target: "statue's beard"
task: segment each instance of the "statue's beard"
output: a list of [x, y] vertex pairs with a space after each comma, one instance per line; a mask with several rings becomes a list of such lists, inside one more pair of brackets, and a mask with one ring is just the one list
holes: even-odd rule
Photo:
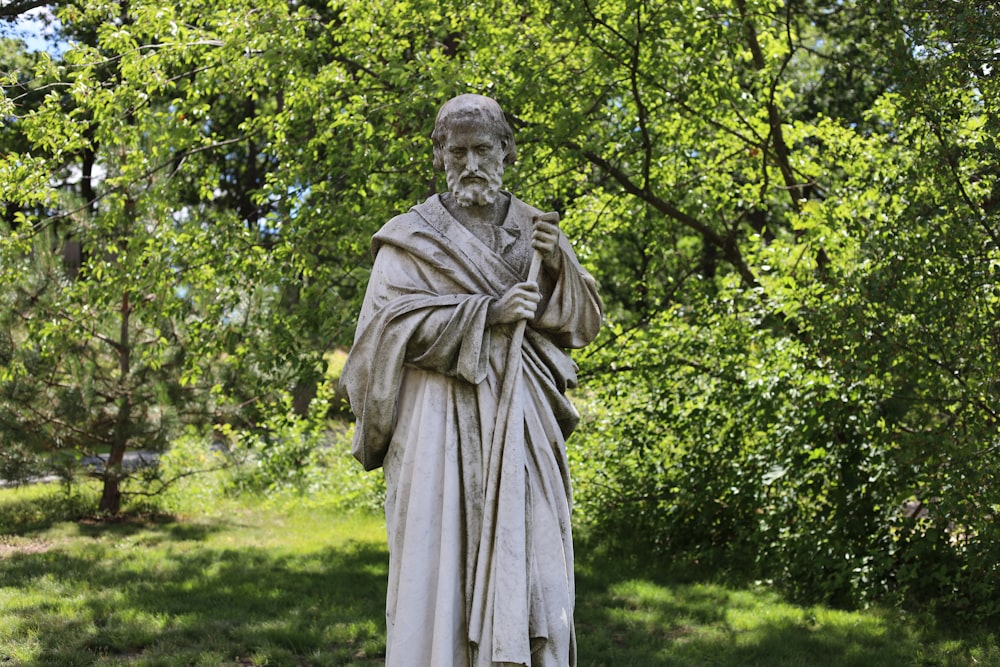
[[449, 188], [455, 197], [458, 204], [463, 207], [491, 205], [496, 202], [500, 194], [502, 185], [502, 169], [496, 170], [481, 169], [474, 174], [463, 173], [459, 175], [453, 174], [447, 174], [447, 180]]

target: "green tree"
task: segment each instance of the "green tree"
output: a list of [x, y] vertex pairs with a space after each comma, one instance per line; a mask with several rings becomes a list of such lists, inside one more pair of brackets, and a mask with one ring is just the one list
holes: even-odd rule
[[[4, 430], [5, 439], [46, 451], [104, 455], [102, 511], [120, 510], [124, 456], [129, 449], [163, 450], [181, 422], [225, 419], [229, 398], [223, 389], [251, 371], [242, 362], [249, 352], [245, 340], [259, 338], [258, 314], [276, 303], [277, 272], [267, 266], [265, 214], [242, 205], [259, 183], [240, 184], [247, 195], [234, 206], [224, 186], [234, 174], [220, 169], [219, 153], [246, 166], [254, 145], [241, 123], [230, 121], [220, 91], [265, 89], [268, 72], [256, 72], [243, 54], [245, 45], [219, 39], [215, 33], [245, 30], [253, 18], [238, 11], [187, 21], [158, 6], [63, 6], [62, 23], [84, 33], [92, 25], [96, 40], [69, 48], [59, 62], [43, 57], [35, 71], [34, 87], [48, 91], [39, 106], [22, 111], [15, 96], [6, 97], [8, 117], [30, 144], [24, 151], [7, 153], [2, 161], [4, 199], [18, 210], [2, 241], [3, 291], [11, 307], [4, 319], [8, 351], [3, 368], [4, 411], [18, 427]], [[61, 265], [62, 238], [79, 245], [80, 267], [67, 273]], [[281, 378], [280, 369], [271, 368], [273, 381]], [[57, 177], [68, 170], [77, 180]]]
[[[1000, 500], [991, 469], [981, 464], [997, 446], [995, 141], [987, 129], [996, 118], [995, 23], [987, 5], [947, 13], [920, 4], [822, 4], [737, 1], [705, 4], [587, 3], [550, 19], [562, 38], [525, 68], [508, 63], [496, 88], [539, 90], [534, 102], [518, 101], [528, 125], [553, 141], [551, 174], [576, 173], [576, 194], [566, 201], [567, 225], [614, 300], [607, 343], [585, 360], [596, 379], [598, 409], [581, 458], [596, 456], [593, 495], [581, 494], [595, 516], [627, 535], [644, 535], [655, 547], [777, 576], [802, 594], [845, 602], [904, 589], [986, 613], [997, 582], [993, 512]], [[929, 554], [938, 568], [932, 578], [915, 566]], [[927, 519], [912, 517], [915, 503], [935, 505]]]

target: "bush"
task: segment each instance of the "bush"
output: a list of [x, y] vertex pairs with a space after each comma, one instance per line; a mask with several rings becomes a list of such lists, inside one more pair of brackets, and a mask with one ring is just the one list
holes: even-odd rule
[[300, 417], [293, 411], [290, 397], [284, 411], [270, 410], [272, 416], [257, 429], [242, 432], [237, 435], [233, 455], [240, 461], [231, 474], [230, 487], [233, 492], [261, 494], [272, 497], [295, 497], [304, 502], [314, 502], [346, 511], [381, 511], [384, 500], [384, 481], [380, 472], [366, 473], [351, 453], [352, 424], [338, 419], [328, 419], [329, 405], [335, 396], [332, 382], [321, 385], [308, 417]]
[[[672, 311], [630, 335], [628, 347], [585, 358], [585, 370], [610, 369], [575, 396], [584, 418], [570, 443], [579, 522], [592, 533], [619, 544], [622, 550], [639, 549], [710, 571], [770, 580], [797, 600], [851, 606], [892, 601], [916, 609], [934, 609], [977, 621], [997, 617], [1000, 579], [994, 472], [937, 441], [935, 433], [909, 434], [893, 411], [907, 409], [909, 420], [923, 416], [922, 406], [904, 408], [892, 399], [909, 379], [867, 369], [863, 349], [842, 351], [843, 364], [824, 362], [810, 345], [767, 326], [759, 310], [735, 293]], [[924, 500], [926, 516], [907, 517], [908, 499]]]

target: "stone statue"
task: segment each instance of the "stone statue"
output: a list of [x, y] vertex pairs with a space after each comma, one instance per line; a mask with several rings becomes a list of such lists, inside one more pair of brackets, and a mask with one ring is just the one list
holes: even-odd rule
[[478, 667], [500, 665], [563, 667], [576, 664], [573, 553], [570, 522], [572, 497], [564, 442], [579, 419], [564, 390], [576, 384], [576, 366], [565, 350], [584, 346], [597, 335], [603, 310], [593, 279], [580, 265], [554, 214], [541, 212], [501, 189], [504, 170], [517, 156], [512, 132], [495, 100], [477, 95], [461, 95], [442, 105], [432, 136], [435, 167], [445, 170], [449, 192], [435, 195], [385, 224], [372, 240], [374, 263], [353, 345], [342, 378], [357, 419], [353, 452], [367, 470], [384, 467], [389, 554], [386, 666], [393, 667]]

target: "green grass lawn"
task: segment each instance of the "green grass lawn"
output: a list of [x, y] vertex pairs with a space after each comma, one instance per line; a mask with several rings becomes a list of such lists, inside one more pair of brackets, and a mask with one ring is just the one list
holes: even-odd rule
[[[67, 512], [58, 487], [49, 485], [0, 490], [0, 667], [49, 665], [236, 666], [382, 665], [387, 552], [382, 517], [343, 513], [321, 503], [227, 498], [221, 494], [177, 505], [170, 515], [134, 516], [116, 523], [59, 520]], [[811, 666], [1000, 665], [1000, 651], [993, 635], [983, 630], [951, 635], [893, 612], [848, 612], [791, 605], [765, 587], [735, 588], [678, 577], [667, 564], [645, 567], [579, 550], [577, 626], [581, 667], [678, 666]]]

